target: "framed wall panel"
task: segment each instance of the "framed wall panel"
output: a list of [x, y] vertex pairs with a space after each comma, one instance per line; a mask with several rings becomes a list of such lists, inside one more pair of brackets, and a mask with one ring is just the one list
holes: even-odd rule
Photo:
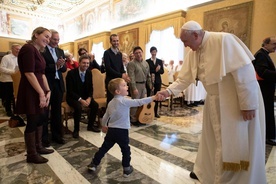
[[89, 53], [89, 41], [83, 41], [81, 42], [80, 42], [76, 45], [78, 45], [78, 50], [81, 48], [85, 48]]
[[251, 28], [252, 20], [252, 14], [253, 2], [247, 2], [249, 3], [245, 3], [233, 6], [223, 8], [205, 12], [204, 15], [204, 29], [209, 31], [224, 32], [228, 32], [234, 34], [242, 40], [249, 48], [250, 44]]
[[135, 46], [138, 46], [139, 40], [139, 29], [137, 28], [126, 31], [120, 32], [118, 33], [120, 45], [120, 51], [129, 55], [132, 51]]

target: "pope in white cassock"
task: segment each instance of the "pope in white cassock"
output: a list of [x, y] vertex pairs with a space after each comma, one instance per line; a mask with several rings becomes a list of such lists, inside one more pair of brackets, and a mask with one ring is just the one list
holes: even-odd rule
[[195, 163], [193, 172], [190, 173], [190, 177], [194, 179], [198, 179], [202, 184], [266, 184], [265, 165], [265, 122], [263, 101], [256, 78], [254, 68], [251, 62], [254, 58], [248, 48], [235, 35], [228, 33], [204, 31], [198, 23], [194, 21], [189, 21], [182, 26], [180, 38], [185, 46], [191, 48], [186, 57], [182, 68], [178, 75], [178, 79], [165, 90], [158, 93], [167, 97], [171, 94], [176, 95], [198, 80], [202, 82], [207, 92], [204, 109], [202, 134]]

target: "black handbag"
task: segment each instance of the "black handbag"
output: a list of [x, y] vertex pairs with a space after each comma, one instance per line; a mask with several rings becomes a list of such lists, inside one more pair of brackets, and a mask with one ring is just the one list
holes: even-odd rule
[[10, 118], [8, 124], [9, 122], [9, 127], [13, 128], [18, 127], [22, 127], [27, 125], [25, 124], [23, 119], [18, 115], [14, 116], [13, 116]]

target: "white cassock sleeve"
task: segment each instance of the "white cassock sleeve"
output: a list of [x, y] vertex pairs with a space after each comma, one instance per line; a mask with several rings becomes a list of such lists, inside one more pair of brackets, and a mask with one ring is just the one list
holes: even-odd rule
[[171, 84], [168, 88], [169, 92], [173, 94], [174, 96], [178, 96], [179, 93], [183, 92], [183, 90], [187, 88], [191, 83], [186, 81], [183, 79], [178, 78], [178, 79]]
[[235, 71], [231, 72], [235, 82], [238, 98], [240, 109], [241, 110], [253, 110], [258, 109], [259, 103], [259, 87], [258, 83], [256, 79], [255, 72], [253, 65], [251, 63], [242, 67]]

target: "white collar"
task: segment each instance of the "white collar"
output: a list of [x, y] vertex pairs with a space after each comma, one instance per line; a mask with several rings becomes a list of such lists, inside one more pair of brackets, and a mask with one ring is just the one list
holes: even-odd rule
[[84, 73], [82, 74], [86, 74], [86, 71], [82, 72], [78, 67], [79, 73], [79, 74]]
[[115, 50], [112, 46], [111, 49], [116, 55], [119, 51], [116, 47]]
[[56, 48], [54, 47], [52, 47], [48, 45], [47, 46], [49, 50], [54, 49]]

